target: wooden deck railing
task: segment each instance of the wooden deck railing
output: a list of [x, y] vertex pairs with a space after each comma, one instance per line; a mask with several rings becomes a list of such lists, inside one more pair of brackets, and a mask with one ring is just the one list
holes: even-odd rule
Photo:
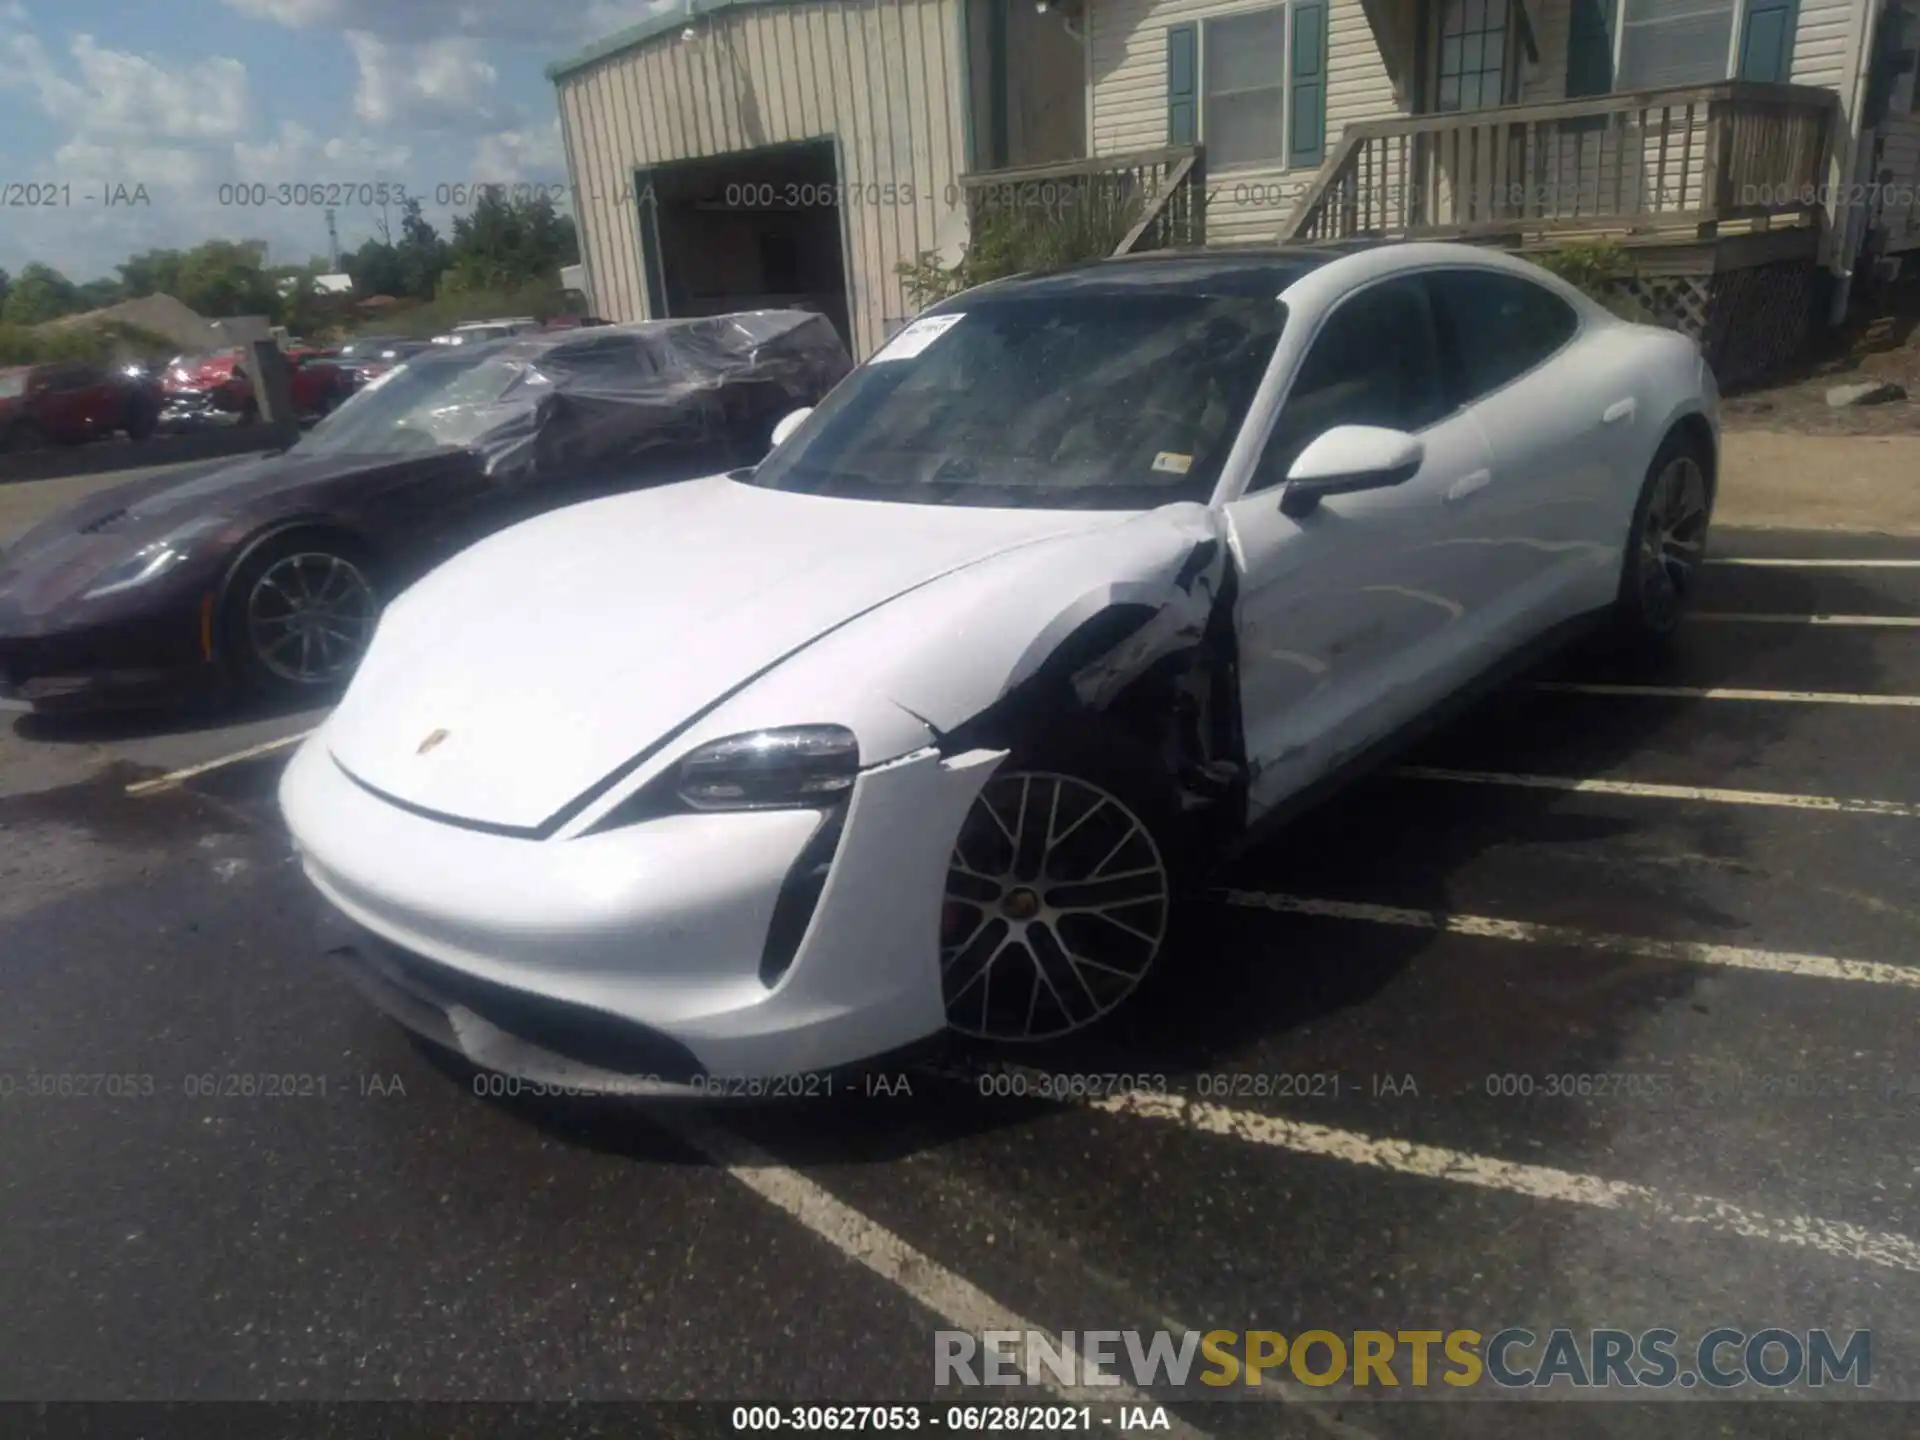
[[1733, 81], [1684, 89], [1644, 91], [1473, 111], [1426, 114], [1350, 125], [1287, 222], [1282, 236], [1303, 242], [1365, 237], [1487, 238], [1559, 231], [1643, 231], [1695, 227], [1702, 235], [1731, 220], [1816, 219], [1827, 189], [1826, 165], [1838, 124], [1838, 96], [1822, 88]]
[[1198, 147], [1174, 147], [1053, 164], [982, 172], [961, 177], [973, 236], [977, 244], [990, 227], [1045, 228], [1049, 233], [1043, 248], [1118, 254], [1205, 244], [1205, 153]]

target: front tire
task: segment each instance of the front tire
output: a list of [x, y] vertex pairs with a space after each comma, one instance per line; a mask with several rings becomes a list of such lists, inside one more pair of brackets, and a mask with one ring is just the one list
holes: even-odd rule
[[1698, 441], [1678, 431], [1666, 438], [1650, 466], [1632, 520], [1615, 607], [1615, 631], [1622, 640], [1641, 648], [1662, 647], [1676, 632], [1696, 589], [1710, 525], [1713, 495], [1708, 475], [1711, 461]]
[[350, 679], [371, 640], [381, 607], [372, 568], [361, 548], [341, 537], [296, 532], [266, 540], [244, 559], [228, 587], [223, 628], [238, 678], [249, 693], [266, 699], [317, 702], [336, 694]]
[[1124, 738], [1095, 725], [1071, 737], [1020, 747], [985, 785], [962, 823], [951, 859], [942, 914], [941, 951], [943, 993], [949, 1029], [969, 1040], [997, 1047], [1023, 1047], [1066, 1039], [1103, 1023], [1138, 995], [1168, 948], [1179, 910], [1182, 848], [1171, 785], [1152, 761]]

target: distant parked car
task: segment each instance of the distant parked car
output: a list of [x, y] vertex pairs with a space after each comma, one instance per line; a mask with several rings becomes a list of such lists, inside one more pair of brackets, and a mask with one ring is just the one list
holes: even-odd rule
[[383, 339], [355, 340], [341, 347], [337, 360], [349, 389], [357, 390], [415, 355], [430, 351], [434, 348], [429, 341], [391, 337]]
[[445, 334], [433, 338], [433, 344], [455, 346], [482, 343], [540, 329], [540, 323], [534, 317], [515, 317], [506, 319], [461, 323]]
[[[165, 408], [163, 416], [169, 428], [187, 428], [210, 423], [252, 423], [258, 419], [257, 400], [240, 351], [236, 349], [176, 361], [164, 376]], [[304, 351], [287, 352], [291, 401], [295, 415], [304, 419], [326, 415], [351, 395], [352, 389], [340, 365]]]
[[0, 695], [52, 710], [169, 700], [234, 682], [242, 689], [304, 700], [325, 698], [354, 671], [384, 602], [470, 542], [509, 524], [584, 500], [753, 465], [767, 456], [778, 420], [823, 398], [853, 365], [837, 334], [822, 317], [792, 312], [761, 312], [520, 337], [502, 344], [427, 353], [371, 382], [286, 452], [181, 467], [86, 497], [0, 551]]
[[144, 373], [132, 373], [132, 367], [112, 370], [89, 362], [44, 363], [0, 370], [0, 451], [35, 449], [50, 443], [77, 444], [122, 432], [137, 440], [154, 432], [162, 405], [159, 389]]

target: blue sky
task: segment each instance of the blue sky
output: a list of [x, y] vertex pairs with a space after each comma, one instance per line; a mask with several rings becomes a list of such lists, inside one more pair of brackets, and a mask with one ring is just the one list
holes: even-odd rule
[[[134, 250], [187, 246], [210, 238], [266, 239], [274, 262], [299, 262], [327, 252], [324, 215], [318, 205], [242, 206], [235, 197], [285, 185], [405, 186], [445, 232], [453, 208], [435, 204], [442, 187], [480, 182], [564, 183], [565, 173], [554, 94], [542, 68], [642, 18], [663, 0], [154, 0], [0, 0], [0, 266], [15, 273], [33, 259], [52, 264], [77, 281], [99, 278]], [[349, 250], [378, 229], [379, 209], [356, 198], [336, 215], [342, 247]], [[61, 186], [52, 205], [19, 205], [22, 185]], [[138, 186], [146, 191], [147, 204], [104, 204]]]

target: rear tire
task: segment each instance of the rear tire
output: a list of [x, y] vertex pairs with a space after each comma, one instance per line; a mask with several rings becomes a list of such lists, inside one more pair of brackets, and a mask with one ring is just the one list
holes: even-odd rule
[[1177, 930], [1188, 851], [1171, 780], [1131, 738], [1097, 722], [1069, 734], [1055, 734], [1018, 746], [983, 788], [961, 825], [949, 869], [941, 923], [942, 984], [949, 1029], [965, 1041], [1003, 1052], [1064, 1040], [1105, 1024], [1149, 987]]
[[279, 701], [323, 701], [346, 686], [369, 644], [381, 607], [373, 569], [363, 549], [343, 536], [310, 532], [293, 532], [268, 539], [246, 556], [228, 586], [221, 624], [236, 678], [251, 695]]
[[1678, 430], [1667, 437], [1652, 461], [1634, 512], [1614, 608], [1613, 629], [1617, 638], [1632, 648], [1656, 651], [1672, 639], [1696, 588], [1710, 526], [1713, 498], [1710, 458], [1698, 441]]

